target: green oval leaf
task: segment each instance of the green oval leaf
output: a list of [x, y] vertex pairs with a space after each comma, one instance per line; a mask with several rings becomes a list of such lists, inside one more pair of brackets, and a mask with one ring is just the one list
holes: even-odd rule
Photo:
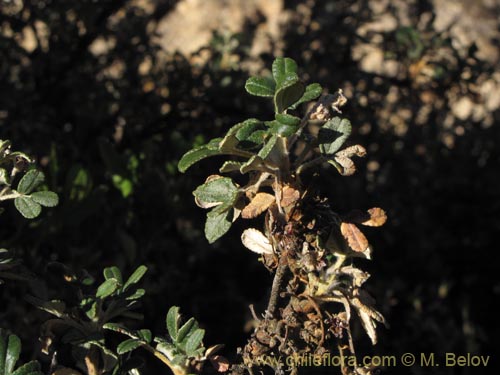
[[315, 99], [321, 95], [322, 91], [322, 87], [318, 83], [314, 83], [307, 86], [304, 93], [300, 99], [289, 107], [291, 109], [295, 109], [301, 104]]
[[146, 329], [142, 329], [138, 331], [137, 332], [137, 336], [144, 341], [148, 343], [150, 343], [152, 340], [152, 334], [150, 330]]
[[232, 202], [236, 199], [238, 190], [231, 179], [227, 177], [222, 177], [210, 181], [204, 184], [199, 186], [193, 193], [194, 196], [201, 201], [209, 203], [228, 203]]
[[133, 301], [139, 299], [145, 295], [145, 289], [140, 288], [136, 290], [132, 293], [132, 294], [126, 297], [125, 299], [129, 301]]
[[113, 278], [117, 280], [121, 285], [122, 281], [122, 275], [120, 270], [115, 266], [111, 266], [113, 267], [106, 267], [103, 272], [103, 274], [106, 280], [109, 279]]
[[292, 77], [297, 76], [297, 65], [295, 61], [290, 58], [285, 58], [279, 57], [274, 60], [272, 67], [272, 71], [273, 77], [276, 83], [276, 86], [278, 90], [284, 87], [284, 83]]
[[198, 329], [198, 324], [194, 318], [190, 318], [187, 322], [182, 325], [179, 330], [176, 342], [180, 343], [195, 330]]
[[42, 171], [34, 170], [30, 170], [22, 177], [17, 187], [17, 191], [22, 194], [29, 194], [44, 181], [45, 177]]
[[137, 284], [147, 271], [148, 268], [144, 265], [140, 265], [128, 279], [125, 284], [123, 288], [125, 290], [133, 284]]
[[178, 164], [178, 170], [183, 173], [190, 167], [194, 164], [203, 159], [209, 157], [219, 155], [220, 153], [219, 149], [214, 149], [208, 145], [204, 145], [197, 148], [191, 150], [184, 154]]
[[295, 82], [290, 81], [290, 84], [277, 91], [274, 99], [275, 105], [275, 113], [282, 113], [300, 99], [304, 93], [305, 89], [304, 85], [300, 81], [299, 83], [298, 78]]
[[275, 84], [270, 79], [262, 77], [250, 77], [246, 82], [245, 87], [246, 91], [250, 94], [255, 96], [266, 97], [273, 97], [275, 92]]
[[227, 211], [220, 213], [212, 211], [207, 214], [207, 218], [205, 226], [205, 235], [209, 243], [212, 244], [226, 233], [227, 233], [231, 226], [232, 222], [232, 211], [231, 209]]
[[318, 134], [319, 147], [322, 154], [331, 155], [337, 152], [345, 142], [351, 133], [351, 125], [350, 121], [346, 119], [342, 119], [339, 117], [335, 117], [323, 125]]
[[34, 201], [39, 204], [45, 207], [56, 207], [59, 202], [58, 195], [55, 193], [51, 191], [37, 191], [39, 192], [35, 192], [30, 195], [33, 200]]
[[173, 341], [177, 340], [178, 333], [178, 329], [180, 317], [179, 310], [181, 309], [177, 306], [172, 306], [169, 310], [166, 317], [166, 324], [167, 330], [169, 334]]
[[5, 356], [5, 374], [11, 374], [18, 359], [20, 354], [21, 348], [21, 342], [19, 338], [15, 335], [9, 335], [8, 339], [7, 350]]
[[17, 209], [25, 218], [30, 219], [36, 218], [41, 212], [41, 206], [32, 199], [31, 196], [21, 196], [14, 199], [14, 204]]
[[115, 292], [118, 288], [118, 282], [116, 279], [112, 278], [105, 281], [99, 286], [96, 293], [96, 297], [99, 298], [104, 298], [109, 296]]
[[299, 128], [301, 120], [297, 117], [286, 114], [276, 114], [276, 120], [269, 122], [268, 124], [271, 128], [271, 133], [276, 134], [286, 137], [290, 136], [296, 132]]
[[185, 347], [185, 351], [187, 355], [191, 357], [195, 355], [195, 352], [199, 347], [202, 342], [205, 332], [205, 330], [201, 329], [197, 329], [189, 335], [186, 342]]
[[277, 141], [278, 137], [279, 136], [273, 135], [266, 143], [263, 148], [259, 151], [258, 156], [263, 159], [265, 159], [271, 152]]
[[142, 342], [140, 340], [136, 339], [127, 339], [119, 344], [117, 347], [117, 354], [122, 355], [135, 349], [141, 346]]

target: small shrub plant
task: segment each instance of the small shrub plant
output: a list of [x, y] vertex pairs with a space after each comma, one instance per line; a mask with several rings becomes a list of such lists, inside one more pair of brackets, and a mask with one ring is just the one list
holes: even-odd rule
[[[250, 77], [244, 86], [249, 94], [273, 100], [274, 117], [268, 120], [248, 119], [231, 127], [225, 135], [187, 152], [178, 163], [181, 173], [208, 156], [227, 155], [217, 174], [211, 175], [193, 193], [197, 205], [208, 210], [204, 234], [211, 244], [222, 237], [236, 219], [263, 219], [262, 228], [246, 228], [241, 235], [241, 244], [258, 255], [264, 267], [274, 274], [266, 309], [260, 313], [250, 306], [256, 326], [245, 347], [238, 350], [238, 360], [231, 364], [217, 353], [223, 345], [206, 347], [203, 342], [205, 332], [194, 318], [182, 319], [179, 307], [172, 306], [166, 314], [164, 334], [155, 335], [147, 328], [137, 329], [143, 317], [137, 309], [146, 291], [139, 285], [148, 268], [142, 264], [126, 279], [116, 266], [104, 268], [100, 284], [84, 270], [76, 272], [62, 264], [54, 263], [72, 296], [53, 299], [40, 287], [24, 298], [48, 315], [40, 330], [40, 351], [45, 357], [45, 362], [32, 361], [18, 366], [22, 343], [16, 335], [0, 330], [0, 375], [136, 374], [143, 374], [144, 355], [137, 355], [139, 348], [157, 358], [176, 375], [210, 372], [253, 373], [270, 369], [276, 373], [298, 373], [301, 359], [307, 356], [339, 355], [352, 360], [342, 362], [342, 374], [369, 374], [373, 370], [369, 364], [357, 365], [352, 326], [356, 314], [372, 343], [377, 343], [376, 325], [386, 321], [375, 308], [373, 298], [362, 288], [370, 274], [357, 267], [357, 258], [370, 259], [372, 250], [360, 226], [379, 227], [387, 220], [381, 207], [339, 213], [332, 202], [315, 185], [311, 177], [336, 171], [342, 176], [352, 175], [356, 170], [353, 159], [367, 154], [362, 145], [348, 145], [351, 128], [350, 120], [342, 116], [341, 107], [347, 102], [341, 90], [334, 94], [323, 94], [323, 88], [317, 83], [306, 85], [299, 79], [296, 62], [288, 58], [277, 58], [272, 65], [272, 77]], [[0, 201], [13, 200], [17, 210], [28, 220], [40, 215], [42, 207], [55, 207], [59, 197], [44, 186], [44, 176], [25, 153], [12, 151], [9, 141], [0, 141]], [[0, 249], [0, 279], [22, 279], [16, 269], [21, 263], [6, 249]], [[297, 116], [304, 104], [309, 104], [304, 116]], [[247, 177], [243, 185], [239, 174]]]
[[[334, 94], [322, 95], [323, 89], [318, 83], [306, 85], [298, 77], [296, 64], [291, 58], [277, 58], [272, 64], [272, 77], [250, 77], [244, 87], [249, 94], [271, 99], [274, 107], [274, 118], [267, 120], [252, 118], [232, 126], [224, 137], [214, 139], [186, 153], [179, 163], [179, 171], [184, 172], [192, 165], [207, 157], [219, 155], [229, 156], [218, 171], [223, 175], [213, 174], [193, 192], [196, 204], [202, 208], [209, 209], [205, 226], [205, 237], [212, 243], [224, 235], [238, 218], [246, 219], [263, 218], [263, 229], [249, 228], [242, 233], [241, 240], [245, 247], [258, 254], [264, 266], [274, 274], [267, 308], [261, 315], [253, 311], [256, 327], [247, 344], [240, 352], [243, 363], [233, 367], [235, 372], [253, 371], [269, 365], [278, 373], [285, 371], [297, 372], [294, 361], [287, 362], [285, 358], [334, 353], [354, 359], [355, 351], [351, 326], [354, 314], [358, 315], [362, 325], [373, 344], [377, 343], [376, 324], [385, 322], [383, 317], [374, 307], [374, 300], [362, 287], [370, 275], [355, 265], [355, 258], [371, 259], [371, 248], [359, 225], [376, 227], [385, 224], [386, 213], [379, 207], [342, 213], [335, 211], [335, 202], [331, 202], [313, 185], [308, 182], [312, 174], [331, 173], [336, 170], [342, 177], [352, 175], [356, 169], [353, 158], [366, 156], [364, 146], [346, 144], [351, 133], [351, 122], [342, 116], [341, 107], [347, 102], [341, 90]], [[352, 360], [350, 364], [343, 364], [342, 373], [368, 373], [371, 366], [361, 368]], [[316, 100], [302, 118], [297, 115], [299, 105]], [[231, 176], [237, 174], [249, 176], [245, 185], [238, 184]], [[307, 131], [310, 124], [319, 128], [316, 134]], [[322, 168], [328, 164], [335, 168]]]

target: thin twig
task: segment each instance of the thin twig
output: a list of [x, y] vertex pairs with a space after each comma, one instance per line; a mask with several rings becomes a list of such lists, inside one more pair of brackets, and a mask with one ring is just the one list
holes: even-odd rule
[[265, 316], [267, 320], [268, 319], [272, 319], [276, 311], [281, 285], [286, 271], [287, 265], [283, 258], [283, 255], [281, 255], [280, 261], [273, 280], [271, 292], [269, 301]]

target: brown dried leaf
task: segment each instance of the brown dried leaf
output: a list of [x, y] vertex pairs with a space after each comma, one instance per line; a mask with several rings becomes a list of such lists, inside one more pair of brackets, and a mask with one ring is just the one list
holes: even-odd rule
[[241, 214], [242, 218], [247, 219], [255, 218], [263, 212], [268, 209], [275, 199], [273, 195], [266, 193], [257, 193], [248, 205], [242, 210]]
[[360, 223], [364, 225], [369, 226], [376, 227], [384, 225], [387, 220], [387, 216], [384, 210], [378, 207], [373, 207], [375, 208], [372, 208], [367, 211], [370, 216], [371, 217], [367, 220]]
[[362, 232], [355, 225], [351, 223], [347, 223], [343, 222], [340, 228], [342, 234], [347, 241], [348, 245], [356, 252], [363, 252], [367, 249], [368, 245], [368, 241]]
[[297, 202], [300, 198], [300, 192], [292, 187], [288, 185], [287, 185], [282, 188], [281, 206], [286, 208], [292, 205]]
[[338, 157], [345, 157], [350, 158], [354, 156], [363, 157], [367, 154], [366, 149], [362, 146], [358, 144], [346, 148], [342, 150], [337, 152], [335, 155]]

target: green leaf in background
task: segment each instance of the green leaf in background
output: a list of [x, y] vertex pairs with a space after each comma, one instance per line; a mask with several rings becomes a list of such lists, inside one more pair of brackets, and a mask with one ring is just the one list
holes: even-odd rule
[[36, 202], [29, 196], [21, 196], [14, 199], [14, 204], [17, 209], [21, 214], [23, 216], [28, 219], [32, 219], [37, 217], [41, 212], [41, 205]]
[[58, 195], [55, 193], [51, 191], [39, 191], [31, 194], [30, 196], [34, 202], [35, 202], [45, 207], [53, 207], [57, 206], [59, 202]]
[[178, 164], [178, 170], [183, 173], [190, 167], [202, 159], [220, 154], [220, 151], [218, 149], [214, 149], [208, 144], [191, 150], [184, 154]]
[[315, 99], [321, 95], [322, 89], [321, 85], [318, 84], [318, 83], [314, 83], [307, 86], [304, 93], [300, 99], [289, 107], [291, 109], [295, 109], [301, 104]]
[[42, 171], [34, 170], [30, 170], [22, 177], [18, 184], [17, 191], [22, 194], [29, 194], [44, 181], [45, 177]]
[[250, 77], [246, 82], [245, 87], [246, 91], [252, 95], [256, 96], [265, 97], [273, 97], [275, 92], [275, 85], [273, 81], [267, 78], [259, 77]]
[[116, 279], [112, 278], [104, 281], [98, 288], [96, 293], [96, 297], [99, 298], [104, 298], [109, 296], [113, 294], [118, 288], [118, 282]]
[[130, 179], [117, 174], [113, 174], [112, 176], [112, 180], [113, 184], [121, 193], [124, 198], [127, 198], [129, 195], [133, 193], [133, 183]]
[[212, 211], [207, 214], [207, 218], [205, 226], [205, 235], [209, 243], [211, 244], [228, 232], [231, 226], [232, 222], [232, 210], [220, 213]]
[[88, 171], [80, 165], [73, 165], [67, 174], [66, 179], [65, 190], [67, 193], [69, 199], [79, 201], [83, 200], [84, 198], [88, 196], [92, 189], [92, 179]]
[[181, 309], [177, 306], [172, 306], [169, 310], [166, 317], [166, 324], [167, 330], [170, 336], [174, 342], [177, 340], [180, 317], [179, 310]]
[[119, 344], [117, 347], [117, 352], [120, 356], [128, 352], [132, 351], [141, 346], [142, 342], [140, 340], [136, 339], [127, 339]]
[[128, 279], [125, 284], [123, 288], [125, 290], [130, 287], [130, 286], [139, 282], [147, 271], [147, 267], [143, 265], [142, 265], [138, 267]]
[[349, 136], [351, 132], [351, 125], [350, 121], [346, 119], [342, 119], [339, 117], [335, 117], [323, 125], [318, 134], [318, 139], [320, 151], [324, 154], [329, 155], [336, 153], [345, 142]]
[[227, 203], [232, 202], [237, 198], [238, 189], [230, 178], [224, 177], [214, 179], [204, 184], [199, 186], [192, 194], [199, 200], [203, 202], [212, 203]]

